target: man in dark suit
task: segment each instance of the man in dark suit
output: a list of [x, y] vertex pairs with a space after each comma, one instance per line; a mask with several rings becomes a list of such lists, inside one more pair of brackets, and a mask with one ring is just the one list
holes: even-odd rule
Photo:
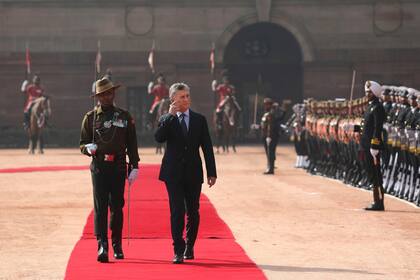
[[[216, 168], [212, 144], [207, 123], [205, 117], [189, 109], [191, 103], [189, 86], [183, 83], [174, 83], [169, 90], [169, 95], [171, 102], [169, 113], [161, 116], [155, 135], [156, 141], [160, 143], [166, 142], [167, 146], [162, 162], [159, 179], [165, 182], [169, 197], [171, 220], [171, 230], [175, 255], [172, 263], [180, 264], [186, 259], [194, 259], [194, 246], [198, 231], [199, 223], [199, 201], [203, 180], [202, 161], [199, 152], [200, 146], [203, 152], [206, 165], [208, 186], [212, 187], [216, 182]], [[187, 215], [186, 234], [186, 242], [183, 238], [185, 211]]]

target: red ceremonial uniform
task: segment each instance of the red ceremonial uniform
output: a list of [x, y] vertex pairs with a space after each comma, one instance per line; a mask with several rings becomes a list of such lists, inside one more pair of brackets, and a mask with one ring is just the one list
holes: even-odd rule
[[220, 85], [218, 85], [216, 89], [216, 92], [219, 96], [219, 102], [217, 107], [219, 107], [226, 96], [230, 95], [234, 95], [235, 93], [235, 89], [232, 85], [228, 85], [222, 84]]
[[34, 85], [36, 84], [32, 84], [28, 86], [26, 90], [27, 96], [27, 100], [24, 108], [24, 112], [27, 112], [29, 109], [33, 101], [39, 97], [43, 96], [44, 90], [41, 86]]
[[152, 105], [150, 110], [152, 111], [156, 105], [157, 104], [163, 99], [169, 97], [169, 90], [167, 86], [165, 85], [159, 85], [159, 84], [154, 86], [150, 94], [154, 95], [155, 97]]

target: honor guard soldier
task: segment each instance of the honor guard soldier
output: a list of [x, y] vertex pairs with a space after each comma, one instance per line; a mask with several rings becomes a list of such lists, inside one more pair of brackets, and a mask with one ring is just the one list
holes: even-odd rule
[[160, 73], [157, 78], [157, 84], [155, 85], [151, 82], [149, 83], [148, 88], [148, 94], [154, 96], [154, 99], [150, 109], [149, 112], [150, 115], [154, 115], [160, 101], [166, 98], [169, 98], [169, 89], [167, 85], [166, 84], [166, 80], [162, 73]]
[[373, 81], [367, 81], [365, 84], [365, 92], [369, 102], [367, 109], [365, 112], [364, 117], [363, 131], [361, 136], [360, 147], [364, 154], [365, 166], [369, 180], [369, 183], [372, 184], [373, 190], [373, 197], [374, 201], [372, 205], [365, 208], [365, 210], [384, 211], [384, 191], [382, 179], [382, 174], [380, 164], [380, 152], [383, 148], [382, 130], [385, 117], [385, 112], [382, 104], [379, 99], [382, 92], [382, 87], [377, 83]]
[[274, 164], [276, 157], [276, 147], [278, 142], [280, 126], [280, 117], [273, 106], [274, 101], [270, 98], [264, 98], [264, 108], [265, 112], [261, 120], [261, 125], [263, 136], [263, 142], [267, 158], [267, 170], [262, 174], [274, 174]]
[[399, 197], [409, 201], [413, 203], [416, 186], [415, 185], [417, 177], [418, 167], [416, 156], [416, 130], [417, 120], [419, 112], [417, 100], [417, 90], [410, 88], [408, 89], [409, 95], [408, 97], [410, 105], [410, 110], [407, 115], [405, 121], [405, 136], [407, 148], [406, 151], [406, 159], [405, 166], [406, 166], [403, 178], [403, 182]]
[[390, 117], [391, 111], [393, 108], [393, 103], [391, 97], [391, 93], [392, 91], [390, 86], [382, 86], [383, 89], [381, 99], [383, 101], [383, 105], [385, 112], [385, 119], [383, 132], [384, 148], [382, 155], [382, 167], [385, 173], [387, 173], [387, 169], [390, 157], [390, 147], [391, 147], [388, 143], [391, 126]]
[[223, 115], [222, 110], [225, 103], [225, 99], [228, 97], [232, 98], [235, 105], [238, 109], [240, 111], [241, 111], [241, 107], [239, 105], [236, 100], [235, 93], [236, 93], [235, 88], [229, 81], [229, 77], [228, 77], [225, 72], [222, 78], [222, 84], [218, 84], [217, 80], [213, 80], [211, 85], [213, 93], [217, 94], [218, 99], [218, 103], [215, 110], [216, 114], [216, 122], [218, 126], [221, 126], [221, 124], [223, 120]]
[[414, 171], [415, 175], [413, 180], [414, 180], [416, 188], [415, 191], [413, 199], [417, 206], [420, 206], [420, 91], [417, 91], [417, 109], [418, 107], [415, 126], [416, 127], [415, 134], [416, 147], [415, 151], [416, 159], [416, 164], [417, 168], [414, 168]]
[[24, 121], [23, 125], [25, 130], [28, 129], [29, 125], [30, 118], [30, 114], [34, 101], [38, 98], [44, 95], [45, 90], [44, 89], [41, 85], [41, 80], [39, 76], [38, 75], [34, 75], [32, 82], [34, 83], [30, 84], [29, 84], [27, 80], [24, 81], [21, 87], [22, 94], [23, 93], [27, 95], [25, 104], [24, 109]]
[[119, 85], [115, 85], [108, 79], [104, 77], [96, 82], [96, 91], [94, 96], [99, 100], [99, 105], [85, 115], [81, 126], [80, 148], [82, 153], [92, 157], [90, 169], [92, 177], [94, 204], [94, 226], [98, 244], [98, 252], [97, 261], [102, 262], [108, 262], [108, 239], [107, 235], [108, 213], [108, 206], [110, 210], [110, 228], [112, 232], [112, 244], [115, 259], [124, 259], [121, 243], [122, 239], [124, 195], [125, 180], [127, 173], [126, 154], [129, 158], [128, 171], [128, 180], [130, 185], [136, 180], [138, 172], [138, 164], [139, 158], [134, 120], [128, 112], [119, 108], [114, 105], [115, 92]]
[[[285, 131], [290, 133], [290, 140], [294, 142], [295, 150], [297, 155], [295, 167], [300, 168], [305, 167], [307, 163], [307, 154], [306, 139], [305, 135], [306, 133], [305, 129], [306, 115], [306, 111], [310, 100], [304, 100], [304, 103], [299, 104], [295, 104], [292, 109], [294, 114], [290, 117], [284, 125], [280, 125]], [[292, 129], [289, 132], [289, 126]]]
[[386, 116], [388, 116], [392, 108], [393, 103], [390, 96], [391, 90], [389, 86], [384, 87], [383, 85], [383, 90], [381, 98], [383, 102], [383, 106], [386, 114]]
[[408, 94], [409, 96], [408, 88], [404, 87], [399, 87], [398, 106], [395, 114], [394, 127], [394, 143], [395, 147], [394, 156], [395, 161], [393, 166], [394, 172], [392, 172], [390, 182], [388, 187], [390, 191], [389, 192], [397, 196], [400, 196], [403, 188], [403, 184], [405, 179], [406, 169], [407, 155], [408, 149], [407, 140], [405, 132], [405, 124], [407, 116], [411, 109], [410, 105], [408, 101]]

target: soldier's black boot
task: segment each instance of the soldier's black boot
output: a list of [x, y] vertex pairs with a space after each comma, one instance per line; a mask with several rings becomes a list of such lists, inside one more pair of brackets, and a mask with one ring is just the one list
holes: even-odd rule
[[266, 175], [273, 175], [274, 173], [274, 161], [272, 161], [268, 163], [266, 171], [262, 174]]
[[98, 252], [97, 261], [102, 263], [106, 263], [109, 261], [108, 256], [108, 242], [107, 240], [99, 239], [98, 242]]
[[385, 210], [383, 200], [379, 201], [373, 203], [369, 206], [364, 209], [367, 211], [383, 211]]
[[114, 253], [113, 255], [115, 259], [124, 259], [124, 255], [123, 253], [121, 241], [117, 241], [119, 242], [113, 242], [113, 245], [112, 243]]
[[380, 187], [373, 187], [373, 189], [374, 203], [373, 203], [369, 206], [365, 208], [365, 210], [370, 211], [384, 211], [384, 198], [383, 200], [384, 194], [383, 189]]

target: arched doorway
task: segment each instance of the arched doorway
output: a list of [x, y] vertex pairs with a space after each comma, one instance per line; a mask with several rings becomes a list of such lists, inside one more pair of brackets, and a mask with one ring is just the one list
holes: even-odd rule
[[279, 102], [286, 99], [290, 99], [293, 103], [301, 101], [303, 97], [302, 89], [303, 77], [303, 62], [301, 48], [294, 36], [287, 30], [278, 25], [271, 23], [256, 23], [244, 27], [235, 34], [229, 42], [225, 50], [223, 60], [225, 67], [228, 71], [232, 82], [237, 87], [237, 98], [243, 108], [243, 119], [242, 123], [244, 132], [247, 132], [254, 119], [259, 123], [260, 113], [256, 118], [254, 115], [254, 109], [256, 92], [258, 92], [259, 107], [261, 107], [263, 97], [270, 97]]

